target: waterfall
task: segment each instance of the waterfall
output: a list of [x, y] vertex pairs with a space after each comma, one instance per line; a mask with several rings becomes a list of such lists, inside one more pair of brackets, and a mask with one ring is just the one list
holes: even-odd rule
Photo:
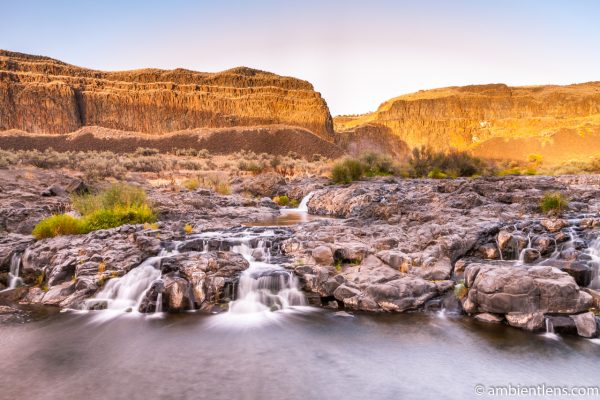
[[[251, 247], [249, 239], [244, 241], [240, 244], [232, 247], [232, 251], [239, 253], [249, 262], [250, 266], [240, 275], [236, 299], [229, 304], [229, 315], [260, 313], [267, 311], [283, 310], [296, 306], [306, 306], [306, 300], [299, 288], [298, 280], [293, 274], [277, 264], [269, 264], [270, 252], [267, 239], [261, 237], [255, 248]], [[256, 248], [260, 250], [266, 261], [257, 261], [252, 255]]]
[[20, 277], [20, 273], [21, 259], [22, 254], [16, 252], [12, 254], [9, 273], [8, 275], [7, 286], [5, 290], [9, 290], [14, 289], [20, 285], [21, 285], [22, 281]]
[[591, 259], [590, 265], [592, 269], [592, 279], [588, 287], [595, 289], [600, 289], [600, 276], [599, 272], [600, 268], [600, 235], [591, 242], [589, 248], [588, 246], [587, 252]]
[[550, 318], [551, 317], [545, 317], [545, 327], [546, 331], [543, 335], [548, 338], [555, 340], [559, 340], [561, 338], [555, 333], [554, 329], [553, 324]]
[[525, 254], [525, 252], [530, 249], [532, 249], [531, 244], [532, 246], [531, 235], [529, 232], [528, 237], [528, 243], [526, 247], [522, 249], [519, 253], [517, 264], [517, 265], [521, 265], [525, 264], [525, 258], [524, 260]]
[[150, 288], [151, 284], [161, 277], [160, 264], [161, 259], [178, 253], [177, 249], [170, 252], [163, 249], [159, 255], [145, 260], [138, 266], [134, 268], [122, 277], [110, 279], [94, 298], [89, 300], [87, 305], [105, 301], [108, 310], [129, 311], [137, 311], [146, 291]]
[[314, 194], [314, 192], [311, 192], [303, 198], [300, 203], [297, 209], [297, 211], [301, 212], [305, 212], [308, 213], [308, 203]]

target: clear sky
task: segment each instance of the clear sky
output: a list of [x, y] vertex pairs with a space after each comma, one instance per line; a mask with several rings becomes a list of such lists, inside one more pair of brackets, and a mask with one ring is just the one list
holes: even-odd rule
[[454, 1], [314, 0], [196, 1], [171, 0], [167, 1], [141, 0], [54, 1], [0, 0], [0, 49], [51, 56], [72, 64], [98, 69], [117, 70], [147, 67], [170, 68], [181, 67], [201, 71], [218, 71], [242, 65], [309, 80], [328, 102], [333, 115], [373, 111], [381, 102], [398, 95], [423, 89], [455, 85], [501, 82], [514, 85], [555, 83], [560, 84], [600, 80], [600, 1], [552, 0]]

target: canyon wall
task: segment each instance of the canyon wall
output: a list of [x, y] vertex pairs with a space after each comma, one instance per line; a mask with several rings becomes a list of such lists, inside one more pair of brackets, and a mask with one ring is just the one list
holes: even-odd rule
[[243, 67], [216, 73], [202, 73], [182, 69], [168, 70], [150, 69], [116, 72], [106, 72], [77, 67], [47, 57], [35, 56], [0, 50], [0, 131], [15, 129], [32, 133], [65, 134], [86, 126], [93, 126], [151, 134], [161, 134], [188, 129], [282, 125], [304, 128], [326, 141], [332, 141], [333, 126], [327, 105], [318, 92], [306, 81]]
[[398, 97], [385, 102], [375, 112], [357, 116], [341, 116], [334, 119], [335, 129], [342, 134], [366, 125], [379, 126], [381, 130], [391, 132], [402, 144], [411, 147], [430, 146], [437, 150], [469, 150], [486, 158], [509, 159], [521, 159], [528, 156], [527, 152], [536, 152], [547, 156], [550, 161], [558, 162], [573, 159], [584, 159], [600, 151], [600, 81], [581, 84], [562, 86], [545, 86], [511, 87], [501, 84], [479, 85], [428, 90]]

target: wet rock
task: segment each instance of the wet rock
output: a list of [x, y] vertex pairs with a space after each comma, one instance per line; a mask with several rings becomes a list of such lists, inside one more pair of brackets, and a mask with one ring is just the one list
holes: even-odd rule
[[505, 230], [501, 230], [498, 234], [497, 236], [497, 240], [498, 246], [501, 250], [505, 250], [512, 239], [512, 234], [509, 232]]
[[333, 265], [334, 260], [333, 253], [330, 247], [324, 246], [318, 246], [312, 250], [312, 256], [317, 264], [326, 265]]
[[240, 273], [249, 267], [249, 263], [239, 254], [227, 251], [212, 251], [207, 253], [193, 252], [186, 252], [161, 259], [160, 267], [163, 273], [164, 291], [159, 284], [147, 292], [140, 308], [141, 312], [154, 312], [153, 304], [157, 301], [157, 294], [164, 292], [164, 311], [175, 312], [199, 308], [206, 309], [218, 304], [226, 303], [232, 300], [235, 293], [235, 286], [239, 279]]
[[538, 331], [543, 329], [545, 320], [544, 319], [544, 314], [541, 312], [526, 313], [518, 312], [512, 312], [505, 315], [508, 324], [514, 327], [531, 331]]
[[479, 321], [481, 322], [490, 323], [500, 323], [503, 321], [503, 317], [495, 314], [489, 313], [482, 313], [481, 314], [477, 314], [474, 318]]
[[503, 314], [514, 312], [530, 313], [534, 312], [570, 314], [586, 310], [592, 305], [592, 299], [590, 295], [580, 290], [573, 278], [566, 273], [555, 268], [547, 266], [537, 266], [529, 268], [480, 264], [470, 264], [465, 271], [466, 283], [469, 288], [468, 299], [482, 312], [487, 312]]
[[577, 327], [574, 320], [567, 316], [546, 316], [547, 322], [546, 322], [553, 332], [558, 334], [575, 335], [577, 334]]
[[11, 260], [15, 253], [21, 253], [30, 245], [36, 241], [32, 236], [9, 233], [4, 235], [0, 235], [0, 271], [9, 271]]
[[109, 230], [96, 231], [86, 235], [70, 236], [61, 236], [36, 242], [28, 247], [22, 255], [22, 275], [25, 282], [49, 287], [46, 293], [34, 293], [30, 301], [75, 308], [79, 306], [84, 299], [94, 294], [99, 288], [97, 283], [124, 274], [141, 263], [145, 258], [156, 255], [160, 248], [160, 241], [140, 234], [134, 235], [126, 233], [131, 230], [140, 229], [132, 226], [125, 226]]
[[539, 250], [531, 248], [528, 248], [523, 250], [520, 256], [520, 257], [524, 263], [529, 264], [533, 263], [541, 257]]
[[596, 337], [598, 334], [598, 330], [596, 318], [592, 312], [587, 312], [582, 314], [572, 315], [571, 314], [571, 318], [574, 322], [577, 330], [577, 335], [588, 338]]
[[540, 221], [540, 224], [550, 232], [557, 232], [564, 228], [565, 227], [569, 226], [569, 222], [563, 219], [544, 219]]
[[579, 286], [584, 287], [588, 286], [592, 280], [592, 270], [587, 264], [583, 262], [578, 262], [577, 261], [573, 262], [565, 263], [560, 269], [566, 272], [575, 279], [575, 281]]
[[479, 247], [479, 251], [484, 259], [497, 259], [500, 257], [500, 253], [497, 246], [493, 243], [488, 243]]

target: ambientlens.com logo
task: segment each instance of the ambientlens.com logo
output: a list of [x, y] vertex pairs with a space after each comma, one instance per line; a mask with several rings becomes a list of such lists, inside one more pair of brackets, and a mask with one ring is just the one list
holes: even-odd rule
[[482, 396], [502, 396], [506, 397], [515, 396], [538, 396], [542, 397], [547, 396], [575, 396], [580, 397], [584, 396], [591, 397], [600, 397], [600, 386], [559, 386], [542, 384], [534, 385], [513, 385], [513, 384], [494, 386], [489, 386], [478, 384], [474, 386], [475, 394]]

